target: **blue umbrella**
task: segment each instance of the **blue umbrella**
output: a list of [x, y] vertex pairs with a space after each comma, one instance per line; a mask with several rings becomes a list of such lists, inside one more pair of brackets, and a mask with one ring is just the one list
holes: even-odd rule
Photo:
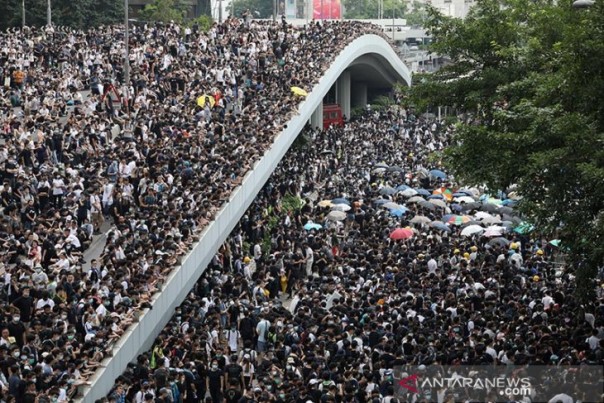
[[391, 187], [387, 186], [380, 189], [379, 193], [383, 195], [392, 195], [398, 192], [397, 191], [397, 190]]
[[473, 197], [469, 192], [459, 191], [454, 193], [453, 193], [452, 197], [454, 198], [461, 197], [467, 197], [465, 196]]
[[429, 224], [430, 228], [431, 227], [442, 231], [451, 232], [451, 229], [443, 222], [438, 221], [434, 221]]
[[447, 178], [447, 174], [442, 171], [434, 169], [429, 172], [430, 174], [431, 175], [435, 177], [443, 180]]
[[396, 189], [398, 191], [403, 191], [410, 188], [410, 187], [404, 184], [397, 186]]
[[444, 200], [444, 196], [441, 194], [435, 194], [437, 195], [432, 195], [427, 198], [429, 199], [437, 199]]
[[382, 199], [377, 199], [373, 201], [377, 206], [378, 204], [378, 206], [386, 203], [391, 201], [392, 200]]
[[449, 206], [451, 207], [450, 208], [454, 211], [460, 212], [463, 211], [463, 206], [462, 206], [458, 204], [453, 204]]
[[391, 210], [390, 209], [390, 213], [395, 216], [400, 217], [406, 213], [409, 210], [404, 207], [401, 206], [400, 208]]
[[334, 204], [345, 204], [349, 205], [351, 204], [347, 199], [343, 198], [336, 198], [331, 201]]
[[423, 196], [431, 196], [431, 192], [425, 189], [413, 189], [419, 194]]
[[304, 229], [308, 231], [313, 230], [317, 230], [322, 229], [322, 225], [313, 222], [309, 222], [304, 225]]

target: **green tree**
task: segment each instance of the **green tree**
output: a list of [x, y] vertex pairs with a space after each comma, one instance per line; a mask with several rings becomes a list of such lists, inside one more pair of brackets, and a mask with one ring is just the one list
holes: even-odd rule
[[514, 183], [523, 197], [520, 207], [542, 233], [558, 236], [569, 249], [572, 266], [577, 272], [578, 296], [591, 299], [594, 289], [593, 279], [598, 267], [604, 265], [604, 103], [601, 96], [604, 91], [604, 67], [597, 60], [604, 60], [604, 4], [600, 0], [589, 10], [573, 10], [568, 2], [552, 2], [545, 0], [480, 0], [464, 21], [443, 16], [431, 8], [428, 13], [428, 28], [433, 40], [432, 51], [450, 56], [451, 64], [432, 75], [420, 75], [415, 78], [416, 85], [410, 89], [410, 100], [421, 108], [439, 105], [453, 106], [467, 113], [465, 122], [457, 124], [455, 142], [446, 152], [445, 161], [456, 177], [467, 184], [487, 184], [492, 191], [504, 190]]
[[[253, 18], [271, 18], [273, 14], [273, 0], [235, 0], [232, 4], [235, 8], [235, 17], [242, 17], [243, 13], [248, 9], [252, 14]], [[232, 9], [230, 11], [232, 14]]]
[[141, 20], [150, 21], [169, 22], [182, 23], [184, 20], [189, 6], [182, 0], [154, 0], [153, 2], [145, 6], [139, 15]]
[[[378, 19], [380, 0], [341, 0], [344, 7], [344, 17], [348, 19]], [[393, 15], [397, 18], [404, 18], [406, 14], [407, 4], [405, 0], [383, 0], [383, 16], [387, 19], [391, 19]]]

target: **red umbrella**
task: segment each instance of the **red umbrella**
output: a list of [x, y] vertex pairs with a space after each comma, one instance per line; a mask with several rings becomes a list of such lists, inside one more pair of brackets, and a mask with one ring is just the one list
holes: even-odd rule
[[412, 229], [408, 228], [398, 228], [394, 230], [393, 230], [391, 234], [390, 233], [390, 238], [394, 240], [408, 239], [412, 237], [414, 233]]

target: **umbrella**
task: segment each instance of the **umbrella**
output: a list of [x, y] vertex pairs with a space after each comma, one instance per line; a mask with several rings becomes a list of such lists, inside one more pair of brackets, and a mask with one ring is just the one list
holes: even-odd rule
[[345, 204], [350, 205], [350, 203], [347, 199], [343, 198], [336, 198], [331, 200], [331, 202], [334, 204]]
[[328, 220], [335, 221], [341, 221], [345, 219], [347, 215], [346, 214], [345, 212], [339, 211], [332, 211], [327, 215], [326, 219]]
[[389, 209], [398, 209], [402, 207], [398, 204], [394, 202], [390, 201], [388, 202], [383, 204], [380, 206]]
[[454, 215], [447, 220], [447, 224], [448, 223], [455, 225], [461, 225], [470, 221], [471, 221], [471, 218], [467, 216], [463, 215], [465, 216]]
[[482, 219], [482, 222], [488, 225], [495, 224], [501, 224], [502, 222], [502, 220], [498, 217], [493, 216], [489, 216]]
[[409, 210], [404, 207], [401, 206], [397, 209], [391, 209], [390, 212], [393, 216], [401, 217], [403, 215]]
[[507, 199], [502, 202], [503, 207], [504, 206], [512, 206], [512, 207], [518, 204], [518, 201], [516, 200], [511, 199]]
[[482, 211], [492, 212], [496, 212], [498, 209], [498, 207], [496, 205], [487, 203], [484, 203], [478, 208]]
[[439, 199], [444, 200], [444, 196], [441, 194], [434, 194], [430, 196], [429, 195], [428, 199]]
[[514, 223], [516, 227], [522, 223], [522, 221], [519, 217], [513, 216], [507, 214], [503, 214], [502, 216], [502, 220], [506, 221], [510, 221]]
[[205, 106], [207, 100], [209, 103], [211, 108], [212, 107], [215, 105], [215, 98], [212, 96], [204, 94], [199, 97], [198, 97], [196, 101], [198, 106], [203, 107]]
[[464, 197], [473, 197], [472, 193], [466, 190], [461, 190], [456, 192], [451, 195], [455, 198]]
[[442, 231], [451, 232], [451, 228], [448, 227], [445, 223], [438, 221], [434, 221], [429, 224], [430, 227], [437, 229]]
[[454, 211], [459, 212], [463, 211], [463, 206], [459, 204], [453, 204], [449, 207]]
[[510, 215], [515, 213], [514, 209], [510, 207], [503, 206], [499, 208], [499, 212], [502, 214], [510, 214]]
[[319, 208], [320, 207], [329, 207], [333, 206], [333, 205], [332, 201], [328, 200], [323, 200], [318, 203]]
[[423, 224], [430, 223], [432, 220], [429, 218], [424, 216], [418, 215], [417, 215], [410, 220], [411, 223], [418, 224]]
[[485, 231], [483, 235], [487, 237], [498, 237], [502, 235], [505, 230], [505, 228], [504, 227], [496, 226], [489, 226]]
[[500, 237], [498, 237], [491, 239], [488, 243], [489, 245], [494, 246], [506, 247], [509, 245], [510, 241], [504, 238]]
[[390, 239], [396, 240], [407, 239], [411, 238], [414, 234], [412, 229], [408, 228], [398, 228], [394, 230], [393, 230], [390, 235]]
[[413, 196], [407, 200], [407, 203], [415, 203], [424, 202], [425, 200], [420, 196]]
[[419, 193], [415, 190], [410, 188], [401, 192], [401, 195], [405, 197], [411, 197], [416, 195]]
[[410, 189], [410, 187], [404, 184], [397, 186], [397, 191], [401, 191], [401, 192], [405, 190]]
[[385, 163], [381, 162], [383, 163], [379, 163], [375, 165], [375, 168], [382, 168], [386, 169], [389, 168], [389, 165]]
[[373, 202], [377, 205], [379, 206], [391, 202], [390, 200], [386, 199], [375, 199]]
[[390, 172], [404, 172], [406, 171], [402, 168], [397, 166], [391, 166], [393, 167], [389, 167], [388, 170]]
[[534, 230], [535, 227], [532, 225], [528, 223], [524, 222], [523, 221], [520, 225], [515, 228], [514, 227], [514, 232], [515, 232], [522, 235], [527, 234]]
[[471, 225], [475, 225], [482, 226], [483, 224], [483, 223], [479, 221], [471, 220], [461, 225], [462, 228], [464, 228]]
[[436, 199], [429, 199], [428, 202], [442, 208], [446, 208], [447, 207], [446, 203], [442, 200]]
[[397, 191], [397, 190], [389, 186], [385, 186], [379, 190], [379, 193], [383, 195], [392, 195], [398, 192]]
[[349, 205], [345, 204], [336, 204], [332, 206], [332, 210], [335, 211], [339, 211], [346, 212], [352, 209], [351, 208]]
[[436, 210], [436, 206], [433, 204], [427, 201], [423, 201], [418, 203], [420, 206], [431, 211], [435, 211]]
[[381, 168], [374, 168], [376, 169], [372, 170], [372, 173], [377, 174], [381, 174], [385, 172], [386, 172], [386, 168], [379, 167]]
[[440, 179], [443, 180], [447, 178], [447, 174], [440, 170], [433, 169], [428, 173], [432, 176]]
[[561, 240], [557, 239], [553, 239], [555, 240], [552, 240], [548, 243], [551, 244], [552, 246], [559, 247], [561, 244]]
[[454, 198], [453, 200], [459, 203], [473, 203], [474, 201], [474, 199], [472, 197], [463, 195], [465, 196], [459, 196]]
[[307, 91], [299, 87], [291, 87], [291, 91], [296, 95], [305, 97], [309, 95], [308, 94]]
[[490, 217], [492, 217], [491, 214], [490, 214], [486, 212], [480, 211], [476, 213], [475, 212], [474, 217], [478, 219], [482, 219]]
[[478, 225], [469, 225], [462, 230], [461, 233], [462, 236], [471, 236], [480, 233], [482, 233], [485, 229]]
[[317, 230], [322, 229], [322, 226], [320, 224], [310, 221], [304, 225], [304, 229], [308, 231], [313, 230]]
[[416, 189], [417, 194], [427, 197], [431, 196], [431, 194], [428, 190], [424, 189]]
[[463, 204], [463, 208], [465, 211], [477, 209], [481, 207], [482, 205], [481, 203], [477, 202], [473, 202], [471, 203], [467, 203]]
[[417, 176], [421, 178], [426, 178], [430, 176], [430, 174], [428, 170], [424, 168], [420, 168], [417, 172]]
[[335, 154], [335, 151], [331, 150], [325, 150], [327, 151], [322, 151], [321, 153], [322, 155], [329, 154]]

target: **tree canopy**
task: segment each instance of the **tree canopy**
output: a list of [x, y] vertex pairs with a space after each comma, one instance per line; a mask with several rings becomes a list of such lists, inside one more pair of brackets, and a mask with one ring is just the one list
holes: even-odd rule
[[[344, 17], [348, 19], [377, 19], [378, 16], [380, 0], [343, 0], [342, 3], [344, 7]], [[394, 14], [396, 18], [404, 18], [407, 10], [407, 2], [403, 0], [383, 0], [383, 14], [384, 18], [392, 18]]]
[[[53, 25], [73, 27], [79, 29], [94, 26], [118, 23], [123, 21], [124, 2], [120, 0], [80, 0], [76, 1], [60, 0], [51, 0]], [[8, 28], [22, 26], [22, 5], [21, 0], [5, 0], [0, 3], [0, 14], [4, 16], [0, 21], [0, 31]], [[25, 0], [25, 21], [27, 26], [42, 26], [46, 24], [47, 0]]]
[[410, 90], [410, 99], [420, 108], [442, 105], [452, 106], [466, 113], [467, 119], [457, 125], [455, 143], [445, 153], [445, 162], [458, 179], [466, 184], [487, 185], [493, 192], [510, 190], [510, 186], [517, 186], [516, 190], [523, 198], [520, 206], [541, 232], [561, 239], [577, 272], [579, 294], [588, 298], [594, 290], [593, 278], [604, 263], [604, 101], [604, 66], [598, 60], [604, 60], [604, 2], [598, 1], [589, 10], [573, 9], [570, 3], [541, 0], [479, 0], [464, 21], [444, 16], [433, 9], [429, 9], [427, 25], [433, 41], [431, 46], [433, 51], [450, 57], [451, 63], [434, 74], [420, 74], [414, 78], [414, 86]]

